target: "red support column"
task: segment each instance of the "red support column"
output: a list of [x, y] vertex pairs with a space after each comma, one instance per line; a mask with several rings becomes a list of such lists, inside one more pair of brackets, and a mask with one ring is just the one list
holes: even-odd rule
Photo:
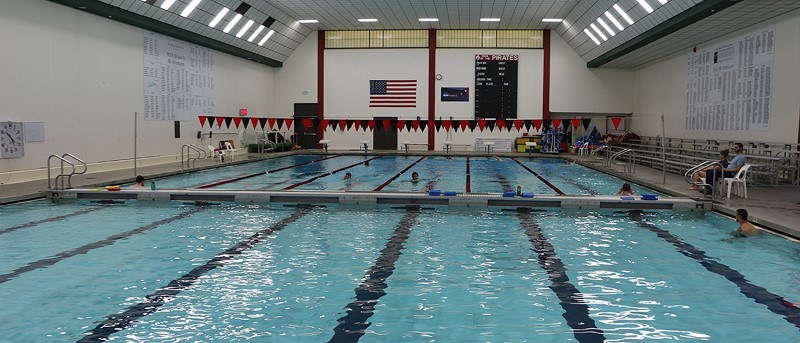
[[[325, 64], [324, 60], [325, 40], [325, 30], [318, 30], [318, 46], [317, 57], [318, 61], [317, 90], [317, 118], [321, 120], [324, 119], [324, 68]], [[318, 140], [324, 139], [324, 135], [325, 127], [320, 124], [317, 129], [317, 134]], [[318, 144], [317, 148], [322, 148], [322, 146]]]
[[543, 35], [543, 45], [544, 50], [543, 63], [543, 93], [542, 102], [543, 106], [542, 111], [542, 119], [550, 119], [550, 109], [549, 105], [550, 99], [550, 50], [551, 43], [550, 36], [550, 30], [544, 30]]
[[428, 50], [429, 54], [428, 88], [428, 150], [433, 152], [435, 145], [435, 101], [436, 85], [435, 76], [436, 72], [435, 68], [436, 64], [436, 29], [429, 29], [429, 46]]

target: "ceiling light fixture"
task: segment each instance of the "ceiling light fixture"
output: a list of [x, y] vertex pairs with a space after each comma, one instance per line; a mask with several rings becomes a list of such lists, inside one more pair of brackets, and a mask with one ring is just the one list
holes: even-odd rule
[[423, 22], [437, 22], [440, 20], [437, 18], [419, 18], [418, 21]]
[[239, 31], [236, 35], [237, 38], [241, 38], [244, 34], [254, 23], [254, 21], [252, 20], [248, 20], [248, 21]]
[[184, 17], [188, 17], [191, 13], [199, 4], [202, 0], [192, 0], [185, 8], [181, 13], [180, 15]]
[[617, 19], [613, 17], [609, 11], [607, 11], [606, 10], [605, 15], [617, 28], [620, 31], [624, 30], [624, 28], [621, 24]]
[[313, 19], [305, 19], [303, 20], [298, 20], [299, 23], [304, 24], [317, 23], [320, 21]]
[[160, 7], [165, 10], [169, 10], [169, 8], [177, 1], [175, 0], [165, 0]]
[[242, 17], [242, 15], [238, 13], [235, 16], [228, 24], [223, 30], [224, 33], [226, 33], [230, 32], [233, 27], [235, 26]]
[[653, 8], [644, 0], [637, 0], [637, 1], [648, 13], [652, 13], [653, 12]]
[[542, 19], [542, 22], [550, 22], [559, 23], [563, 21], [563, 19], [557, 18], [546, 18]]
[[613, 5], [614, 8], [626, 22], [628, 22], [629, 25], [632, 25], [634, 22], [628, 14], [617, 4]]
[[265, 36], [258, 44], [260, 46], [262, 46], [275, 32], [274, 30], [270, 30]]
[[665, 5], [668, 1], [669, 0], [657, 0], [663, 5]]
[[598, 22], [611, 36], [615, 36], [615, 34], [613, 30], [611, 28], [606, 22], [601, 19], [603, 18], [597, 18]]
[[601, 43], [589, 30], [588, 28], [585, 28], [584, 31], [596, 44], [596, 45], [600, 45]]
[[366, 18], [364, 19], [357, 19], [359, 23], [360, 22], [364, 23], [369, 22], [378, 22], [378, 19], [372, 18]]
[[223, 18], [230, 10], [228, 8], [224, 7], [223, 7], [217, 15], [209, 24], [210, 27], [214, 28]]
[[603, 41], [607, 41], [608, 39], [597, 26], [593, 23], [590, 26], [598, 35]]
[[480, 21], [483, 22], [498, 22], [502, 19], [498, 18], [480, 18]]
[[247, 40], [249, 42], [253, 42], [254, 39], [262, 32], [265, 27], [264, 25], [260, 25]]

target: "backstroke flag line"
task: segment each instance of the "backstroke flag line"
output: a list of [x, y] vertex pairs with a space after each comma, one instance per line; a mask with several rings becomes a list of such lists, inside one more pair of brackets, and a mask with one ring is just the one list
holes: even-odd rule
[[408, 107], [412, 108], [416, 107], [416, 102], [417, 80], [370, 80], [370, 98], [369, 107], [375, 107], [398, 108]]

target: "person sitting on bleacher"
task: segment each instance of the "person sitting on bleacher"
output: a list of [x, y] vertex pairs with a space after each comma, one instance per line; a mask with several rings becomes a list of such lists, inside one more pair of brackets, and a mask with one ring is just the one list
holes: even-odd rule
[[743, 147], [742, 143], [734, 143], [734, 151], [736, 155], [729, 164], [728, 168], [716, 169], [707, 173], [707, 178], [706, 182], [709, 186], [700, 189], [700, 192], [709, 193], [713, 191], [713, 185], [715, 184], [715, 180], [721, 177], [731, 178], [745, 165], [746, 161], [743, 151]]
[[[699, 188], [698, 183], [701, 178], [706, 178], [708, 172], [720, 168], [720, 166], [716, 165], [712, 165], [696, 172], [692, 174], [692, 185], [687, 189], [692, 190], [698, 190]], [[727, 168], [729, 165], [727, 158], [729, 154], [729, 150], [724, 149], [719, 152], [719, 162], [722, 168]]]

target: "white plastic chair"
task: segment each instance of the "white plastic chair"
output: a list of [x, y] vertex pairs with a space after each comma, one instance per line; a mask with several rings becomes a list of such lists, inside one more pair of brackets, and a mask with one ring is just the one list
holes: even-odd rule
[[237, 160], [236, 159], [236, 155], [237, 155], [236, 149], [234, 149], [232, 144], [229, 142], [224, 142], [224, 144], [226, 148], [224, 152], [226, 155], [230, 156], [230, 160], [233, 161]]
[[585, 155], [583, 154], [588, 154], [588, 148], [589, 142], [584, 142], [578, 149], [578, 154], [581, 156]]
[[747, 164], [743, 166], [733, 178], [725, 178], [724, 181], [727, 188], [727, 198], [730, 198], [732, 186], [735, 184], [737, 185], [736, 193], [741, 196], [742, 194], [744, 198], [747, 198], [746, 182], [746, 178], [747, 172], [751, 165]]
[[208, 147], [210, 151], [211, 155], [210, 157], [217, 159], [219, 162], [223, 162], [224, 160], [225, 151], [214, 147], [214, 146], [209, 144]]

